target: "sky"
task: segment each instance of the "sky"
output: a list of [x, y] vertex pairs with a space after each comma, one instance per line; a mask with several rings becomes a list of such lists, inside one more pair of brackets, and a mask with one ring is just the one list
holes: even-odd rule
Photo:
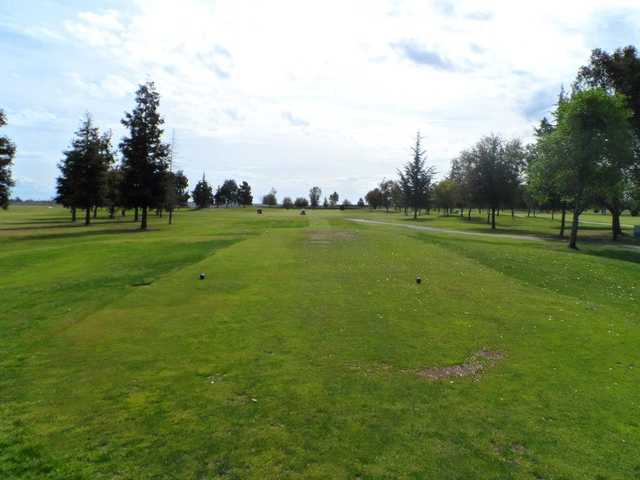
[[587, 63], [592, 48], [612, 49], [640, 42], [640, 3], [636, 0], [524, 1], [373, 0], [121, 0], [0, 0], [0, 104], [10, 124], [1, 131], [17, 144], [14, 196], [44, 200], [54, 196], [57, 165], [86, 112], [90, 112], [99, 128], [112, 130], [115, 145], [125, 133], [119, 121], [132, 108], [137, 85], [152, 79], [159, 90], [167, 143], [175, 138], [175, 165], [186, 172], [192, 188], [203, 173], [214, 186], [229, 178], [251, 183], [256, 200], [275, 187], [279, 198], [305, 196], [313, 185], [321, 186], [324, 197], [335, 191], [354, 202], [384, 178], [396, 178], [398, 168], [410, 159], [416, 132], [421, 131], [429, 165], [435, 166], [441, 177], [448, 173], [450, 161], [484, 135], [494, 133], [530, 141], [534, 125], [552, 109], [562, 84], [569, 88], [579, 67]]

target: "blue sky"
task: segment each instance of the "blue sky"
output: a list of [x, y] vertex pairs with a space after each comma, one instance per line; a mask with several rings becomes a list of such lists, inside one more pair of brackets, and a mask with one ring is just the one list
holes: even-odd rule
[[0, 60], [7, 70], [0, 78], [0, 107], [8, 113], [9, 126], [3, 130], [19, 147], [14, 169], [17, 185], [13, 193], [24, 198], [49, 199], [54, 193], [56, 166], [85, 112], [90, 111], [99, 127], [113, 130], [115, 144], [123, 133], [119, 122], [124, 112], [132, 108], [134, 91], [139, 83], [153, 78], [162, 96], [161, 109], [166, 119], [167, 141], [175, 129], [178, 164], [194, 182], [204, 171], [212, 182], [220, 183], [226, 178], [249, 181], [258, 197], [274, 186], [280, 197], [306, 195], [310, 187], [318, 184], [326, 195], [335, 190], [354, 201], [384, 177], [391, 177], [409, 157], [409, 148], [417, 130], [423, 133], [430, 163], [445, 175], [450, 160], [484, 134], [492, 132], [529, 139], [534, 124], [550, 109], [562, 83], [569, 86], [578, 67], [587, 62], [592, 47], [611, 48], [640, 43], [640, 6], [634, 1], [539, 2], [415, 0], [321, 1], [287, 0], [264, 2], [256, 0], [110, 1], [0, 0]]

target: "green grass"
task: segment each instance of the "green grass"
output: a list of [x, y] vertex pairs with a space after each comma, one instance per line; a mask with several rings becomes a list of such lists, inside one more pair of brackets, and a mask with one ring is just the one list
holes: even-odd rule
[[[0, 217], [0, 479], [241, 479], [250, 478], [627, 479], [640, 478], [640, 390], [640, 249], [628, 238], [622, 246], [605, 242], [607, 226], [590, 225], [580, 233], [588, 239], [576, 253], [557, 240], [530, 242], [508, 238], [466, 237], [349, 222], [354, 217], [487, 232], [480, 216], [474, 220], [429, 216], [414, 222], [398, 214], [358, 211], [310, 211], [303, 217], [295, 211], [235, 209], [179, 212], [174, 226], [154, 217], [150, 232], [138, 233], [131, 222], [101, 220], [89, 227], [69, 225], [65, 210], [15, 206]], [[503, 352], [505, 358], [479, 376], [428, 382], [415, 373], [420, 369], [460, 363], [483, 348]], [[556, 235], [557, 223], [545, 218], [499, 216], [500, 232]]]

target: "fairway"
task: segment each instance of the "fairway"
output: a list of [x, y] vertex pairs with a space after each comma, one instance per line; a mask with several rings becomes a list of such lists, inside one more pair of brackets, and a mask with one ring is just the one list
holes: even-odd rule
[[[349, 218], [412, 223], [399, 214], [310, 210], [303, 217], [295, 210], [218, 209], [179, 211], [171, 228], [164, 219], [152, 218], [149, 233], [139, 233], [134, 223], [101, 219], [89, 227], [71, 225], [63, 208], [15, 207], [0, 214], [0, 479], [149, 479], [153, 478], [226, 479], [266, 478], [621, 479], [640, 478], [640, 407], [638, 389], [640, 378], [639, 251], [602, 242], [584, 242], [580, 251], [570, 251], [564, 242], [464, 236], [353, 222]], [[545, 237], [556, 228], [549, 218], [503, 217], [503, 230]], [[433, 215], [414, 222], [454, 229], [488, 230], [479, 217], [472, 223]]]

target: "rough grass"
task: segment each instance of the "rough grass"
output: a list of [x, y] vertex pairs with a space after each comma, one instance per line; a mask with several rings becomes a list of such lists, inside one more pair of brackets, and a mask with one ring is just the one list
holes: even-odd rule
[[[402, 217], [369, 212], [308, 211], [304, 218], [293, 211], [216, 210], [179, 212], [174, 227], [154, 218], [151, 231], [140, 235], [129, 222], [102, 220], [92, 227], [69, 226], [64, 210], [16, 207], [0, 216], [0, 479], [201, 478], [408, 478], [619, 479], [640, 478], [638, 402], [640, 322], [640, 259], [636, 250], [587, 241], [579, 252], [571, 252], [561, 243], [461, 237], [347, 222], [346, 217]], [[503, 359], [474, 376], [429, 381], [414, 372], [462, 364], [479, 351], [501, 352]], [[556, 227], [549, 219], [523, 219], [511, 230], [546, 235]], [[424, 221], [454, 229], [462, 220], [435, 217]], [[480, 221], [467, 228], [487, 229]]]

